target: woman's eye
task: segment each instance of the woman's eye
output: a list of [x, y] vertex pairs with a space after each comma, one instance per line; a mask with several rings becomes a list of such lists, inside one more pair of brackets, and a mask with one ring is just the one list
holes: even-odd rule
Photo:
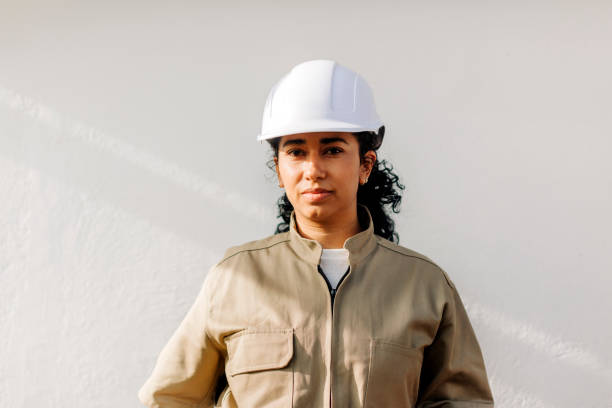
[[325, 153], [333, 155], [335, 155], [342, 152], [343, 150], [341, 148], [335, 147], [331, 147], [325, 151]]
[[303, 155], [303, 150], [298, 149], [294, 149], [292, 150], [288, 150], [286, 154], [293, 157], [297, 157]]

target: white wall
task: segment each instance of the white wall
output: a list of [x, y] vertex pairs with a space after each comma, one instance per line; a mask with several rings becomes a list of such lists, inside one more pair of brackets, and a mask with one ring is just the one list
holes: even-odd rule
[[393, 163], [406, 186], [402, 211], [397, 220], [402, 244], [429, 256], [446, 269], [460, 290], [481, 343], [498, 407], [612, 407], [612, 337], [611, 312], [612, 104], [612, 3], [594, 0], [581, 2], [451, 2], [325, 3], [291, 6], [278, 2], [256, 2], [230, 6], [204, 2], [162, 3], [2, 2], [0, 20], [0, 407], [138, 407], [136, 392], [152, 370], [155, 358], [190, 306], [207, 271], [227, 247], [270, 234], [274, 227], [274, 203], [280, 192], [265, 164], [269, 157], [266, 146], [254, 142], [268, 88], [294, 65], [312, 58], [332, 58], [363, 74], [372, 86], [388, 132], [380, 155]]

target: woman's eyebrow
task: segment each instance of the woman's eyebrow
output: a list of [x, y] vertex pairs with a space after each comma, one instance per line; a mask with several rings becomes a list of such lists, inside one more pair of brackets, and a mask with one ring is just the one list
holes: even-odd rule
[[348, 144], [348, 142], [344, 139], [340, 137], [332, 137], [328, 138], [322, 138], [320, 141], [321, 144], [328, 144], [336, 142], [342, 142], [346, 144]]
[[306, 144], [306, 141], [303, 139], [289, 139], [291, 140], [287, 140], [282, 143], [281, 147], [284, 147], [288, 145], [301, 145]]

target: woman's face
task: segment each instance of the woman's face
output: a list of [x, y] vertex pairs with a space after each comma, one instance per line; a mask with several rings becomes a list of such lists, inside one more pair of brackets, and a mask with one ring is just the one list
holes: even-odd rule
[[291, 135], [282, 137], [279, 143], [278, 155], [275, 159], [279, 185], [284, 188], [298, 218], [303, 218], [322, 224], [340, 222], [348, 216], [355, 216], [357, 205], [357, 191], [359, 184], [365, 182], [376, 159], [375, 152], [369, 151], [361, 161], [358, 141], [353, 134], [346, 132], [316, 132]]

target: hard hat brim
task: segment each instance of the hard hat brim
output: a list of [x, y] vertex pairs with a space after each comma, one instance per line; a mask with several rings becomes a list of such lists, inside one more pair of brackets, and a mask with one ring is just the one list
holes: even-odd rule
[[382, 121], [378, 121], [368, 126], [346, 122], [324, 119], [314, 119], [305, 123], [301, 123], [300, 126], [286, 127], [280, 127], [276, 129], [273, 129], [265, 133], [261, 133], [257, 135], [257, 140], [261, 141], [294, 134], [320, 132], [328, 131], [333, 132], [349, 132], [353, 133], [367, 131], [378, 132], [380, 128], [383, 124]]

